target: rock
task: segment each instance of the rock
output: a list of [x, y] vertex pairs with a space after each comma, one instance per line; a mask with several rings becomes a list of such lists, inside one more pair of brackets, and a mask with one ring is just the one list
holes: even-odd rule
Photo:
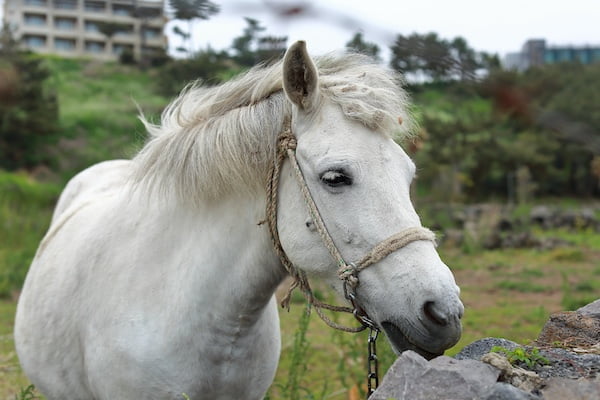
[[596, 314], [599, 316], [596, 318], [600, 318], [600, 299], [598, 299], [593, 302], [586, 305], [575, 311], [583, 315], [591, 315]]
[[552, 314], [544, 326], [536, 341], [537, 346], [566, 347], [585, 347], [592, 346], [600, 342], [600, 318], [592, 314], [583, 314], [579, 312], [558, 312]]
[[537, 365], [530, 369], [543, 378], [548, 378], [557, 377], [574, 379], [587, 378], [596, 378], [600, 376], [600, 355], [596, 354], [579, 354], [567, 349], [557, 348], [542, 348], [538, 353], [549, 361], [549, 365]]
[[458, 360], [444, 356], [437, 357], [429, 362], [413, 351], [406, 351], [399, 357], [386, 374], [380, 387], [371, 395], [370, 400], [386, 400], [390, 398], [397, 400], [432, 400], [451, 399], [456, 400], [485, 399], [493, 390], [499, 375], [499, 371], [490, 365], [474, 360]]
[[503, 347], [510, 350], [520, 346], [518, 344], [509, 340], [504, 339], [500, 338], [485, 338], [476, 341], [464, 347], [459, 353], [454, 356], [454, 358], [460, 360], [471, 359], [476, 360], [480, 360], [482, 356], [490, 352], [492, 347], [497, 346]]
[[531, 209], [530, 214], [530, 218], [531, 222], [538, 224], [544, 228], [552, 228], [552, 220], [555, 214], [553, 210], [549, 207], [544, 205], [539, 205], [541, 206], [536, 206]]
[[545, 400], [596, 400], [600, 399], [600, 380], [575, 380], [560, 378], [553, 378], [547, 381], [547, 385], [542, 391]]
[[494, 386], [491, 392], [484, 400], [537, 400], [541, 397], [526, 392], [519, 389], [507, 383], [499, 382], [494, 385]]
[[543, 379], [538, 376], [535, 372], [512, 366], [505, 356], [493, 352], [484, 355], [481, 359], [484, 362], [496, 367], [500, 372], [499, 380], [510, 384], [526, 392], [532, 392], [540, 389], [543, 385]]
[[484, 338], [467, 345], [453, 358], [442, 356], [429, 361], [412, 351], [404, 352], [393, 365], [383, 379], [381, 386], [375, 392], [369, 400], [386, 400], [391, 398], [397, 400], [477, 399], [490, 400], [600, 400], [600, 299], [573, 312], [563, 312], [552, 314], [539, 336], [535, 348], [524, 346], [536, 363], [531, 362], [518, 364], [524, 367], [527, 363], [527, 370], [510, 364], [504, 355], [489, 352], [495, 345], [511, 351], [521, 346], [514, 342], [499, 338]]

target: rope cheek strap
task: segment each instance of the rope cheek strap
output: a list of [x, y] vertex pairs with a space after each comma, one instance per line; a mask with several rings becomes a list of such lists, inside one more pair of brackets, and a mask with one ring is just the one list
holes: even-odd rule
[[[435, 243], [435, 234], [428, 229], [421, 227], [412, 227], [391, 236], [375, 246], [359, 261], [355, 264], [346, 262], [336, 246], [327, 229], [309, 190], [298, 163], [295, 152], [297, 144], [296, 139], [291, 130], [291, 118], [285, 117], [283, 129], [277, 140], [277, 146], [276, 155], [273, 166], [269, 171], [267, 187], [267, 196], [266, 219], [271, 235], [274, 248], [287, 272], [295, 279], [281, 302], [282, 307], [288, 308], [293, 290], [299, 287], [310, 305], [312, 305], [319, 316], [329, 327], [348, 332], [359, 332], [367, 328], [378, 330], [377, 326], [371, 321], [356, 301], [356, 289], [359, 283], [358, 273], [368, 267], [380, 261], [393, 252], [415, 241], [423, 240]], [[300, 188], [309, 213], [325, 246], [338, 267], [338, 276], [343, 281], [345, 296], [351, 303], [353, 307], [344, 307], [327, 304], [315, 298], [305, 273], [294, 266], [287, 256], [280, 243], [277, 225], [278, 191], [281, 168], [286, 156], [289, 160]], [[321, 309], [351, 313], [361, 322], [361, 326], [355, 327], [349, 327], [337, 324], [325, 315]]]

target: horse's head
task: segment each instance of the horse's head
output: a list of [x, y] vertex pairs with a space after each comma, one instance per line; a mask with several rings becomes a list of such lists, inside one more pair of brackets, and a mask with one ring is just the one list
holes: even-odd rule
[[[415, 174], [415, 166], [407, 155], [377, 123], [379, 110], [373, 109], [370, 115], [355, 115], [369, 109], [356, 104], [356, 109], [331, 95], [324, 94], [335, 82], [328, 86], [319, 82], [319, 72], [307, 53], [304, 42], [297, 42], [287, 51], [283, 65], [284, 71], [283, 84], [286, 95], [293, 105], [292, 130], [297, 139], [296, 156], [306, 183], [335, 245], [348, 263], [356, 262], [387, 238], [412, 227], [421, 227], [420, 220], [410, 200], [410, 186]], [[460, 320], [464, 309], [452, 273], [439, 257], [431, 240], [415, 240], [395, 250], [358, 274], [359, 283], [356, 289], [356, 300], [368, 315], [386, 334], [396, 352], [412, 349], [428, 357], [439, 354], [456, 343], [462, 333]], [[325, 247], [306, 206], [298, 183], [293, 177], [290, 162], [285, 162], [280, 177], [278, 228], [281, 244], [291, 262], [302, 271], [326, 281], [339, 292], [343, 294], [343, 284], [339, 277], [336, 264]], [[368, 92], [368, 73], [357, 76], [341, 76], [345, 82], [339, 93], [354, 91]]]

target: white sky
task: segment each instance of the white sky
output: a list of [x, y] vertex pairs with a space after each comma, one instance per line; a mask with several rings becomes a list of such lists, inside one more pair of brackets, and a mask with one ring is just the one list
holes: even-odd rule
[[[221, 12], [209, 20], [195, 22], [194, 45], [204, 47], [209, 44], [216, 49], [227, 49], [235, 36], [240, 36], [246, 24], [243, 17], [247, 16], [259, 20], [267, 29], [266, 33], [281, 36], [288, 36], [288, 44], [300, 39], [306, 40], [310, 51], [315, 54], [343, 48], [357, 30], [362, 30], [365, 40], [378, 43], [384, 53], [396, 34], [426, 33], [434, 30], [442, 38], [450, 39], [462, 35], [474, 50], [498, 53], [502, 56], [509, 52], [518, 51], [526, 40], [532, 38], [545, 38], [550, 45], [600, 45], [600, 0], [501, 0], [497, 1], [475, 0], [243, 0], [212, 0], [221, 6]], [[273, 10], [280, 6], [308, 4], [306, 15], [287, 18], [278, 17]], [[172, 49], [178, 45], [178, 37], [172, 34], [173, 21], [167, 27]]]
[[[272, 6], [303, 4], [302, 0], [212, 0], [221, 6], [221, 12], [207, 21], [200, 21], [195, 24], [194, 44], [204, 47], [208, 44], [217, 49], [229, 48], [233, 38], [240, 35], [245, 25], [244, 16], [258, 19], [270, 34], [288, 36], [288, 44], [300, 39], [306, 40], [310, 52], [318, 54], [344, 47], [357, 30], [362, 30], [365, 40], [378, 43], [385, 53], [396, 34], [426, 33], [432, 31], [444, 38], [464, 37], [472, 48], [478, 51], [485, 51], [504, 55], [509, 52], [518, 52], [525, 41], [532, 38], [545, 38], [550, 45], [591, 45], [600, 46], [600, 0], [502, 0], [498, 1], [468, 0], [303, 0], [309, 6], [309, 15], [292, 18], [277, 17]], [[173, 28], [169, 24], [168, 33]], [[173, 45], [177, 39], [171, 38]]]

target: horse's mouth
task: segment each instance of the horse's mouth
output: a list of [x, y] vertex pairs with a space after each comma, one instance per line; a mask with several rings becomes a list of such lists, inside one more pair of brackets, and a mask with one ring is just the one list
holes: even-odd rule
[[407, 350], [411, 350], [416, 352], [428, 360], [430, 360], [444, 353], [432, 353], [413, 343], [408, 336], [404, 333], [402, 329], [395, 324], [386, 321], [381, 323], [382, 328], [392, 345], [394, 351], [399, 354]]

